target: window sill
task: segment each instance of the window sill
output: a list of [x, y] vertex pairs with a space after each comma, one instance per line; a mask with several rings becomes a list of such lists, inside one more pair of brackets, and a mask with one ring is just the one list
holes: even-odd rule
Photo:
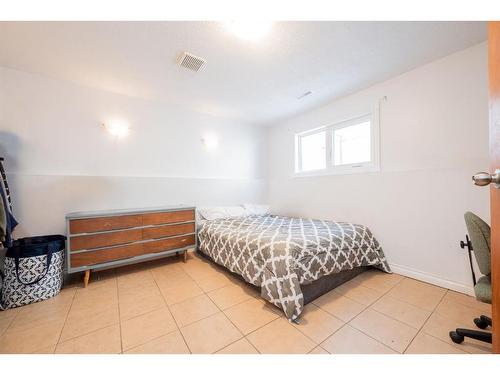
[[332, 169], [318, 170], [302, 172], [296, 172], [292, 173], [291, 177], [293, 178], [314, 177], [325, 176], [329, 176], [336, 175], [334, 176], [368, 173], [376, 173], [380, 172], [380, 166], [365, 166], [355, 167], [349, 166], [351, 167], [344, 167]]

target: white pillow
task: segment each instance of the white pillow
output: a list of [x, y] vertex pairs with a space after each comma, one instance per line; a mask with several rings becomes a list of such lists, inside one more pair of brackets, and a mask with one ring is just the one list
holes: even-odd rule
[[270, 207], [269, 205], [257, 204], [243, 204], [244, 210], [245, 208], [246, 215], [269, 215], [270, 213]]
[[207, 220], [212, 220], [224, 218], [233, 217], [245, 216], [245, 209], [241, 206], [217, 206], [213, 207], [201, 207], [196, 209], [201, 218]]

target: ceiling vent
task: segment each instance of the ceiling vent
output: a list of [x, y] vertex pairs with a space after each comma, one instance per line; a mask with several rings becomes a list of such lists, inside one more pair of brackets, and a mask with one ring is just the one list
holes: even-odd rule
[[203, 59], [187, 52], [183, 52], [179, 57], [177, 61], [178, 65], [185, 68], [196, 72], [200, 70], [203, 65], [207, 62]]
[[303, 99], [303, 98], [312, 94], [312, 91], [308, 91], [302, 94], [302, 95], [297, 98], [298, 99]]

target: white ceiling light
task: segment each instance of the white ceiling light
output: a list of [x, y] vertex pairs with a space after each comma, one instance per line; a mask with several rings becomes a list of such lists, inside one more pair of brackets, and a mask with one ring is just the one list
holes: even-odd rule
[[129, 125], [125, 122], [120, 120], [113, 120], [108, 123], [104, 124], [103, 125], [106, 131], [114, 138], [118, 139], [123, 138], [127, 136], [130, 130], [130, 129]]
[[274, 23], [267, 21], [257, 21], [230, 21], [225, 23], [225, 28], [240, 38], [251, 41], [256, 41], [262, 38], [267, 35], [270, 31]]

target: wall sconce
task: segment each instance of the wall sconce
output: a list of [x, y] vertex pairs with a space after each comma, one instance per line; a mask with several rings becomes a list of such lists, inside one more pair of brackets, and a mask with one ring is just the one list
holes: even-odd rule
[[215, 136], [210, 134], [206, 134], [201, 140], [202, 143], [207, 150], [213, 150], [217, 148], [218, 144], [218, 138]]
[[129, 125], [125, 122], [120, 120], [116, 120], [112, 121], [108, 122], [110, 123], [101, 124], [104, 128], [112, 137], [116, 139], [120, 139], [125, 137], [129, 134], [130, 129]]

